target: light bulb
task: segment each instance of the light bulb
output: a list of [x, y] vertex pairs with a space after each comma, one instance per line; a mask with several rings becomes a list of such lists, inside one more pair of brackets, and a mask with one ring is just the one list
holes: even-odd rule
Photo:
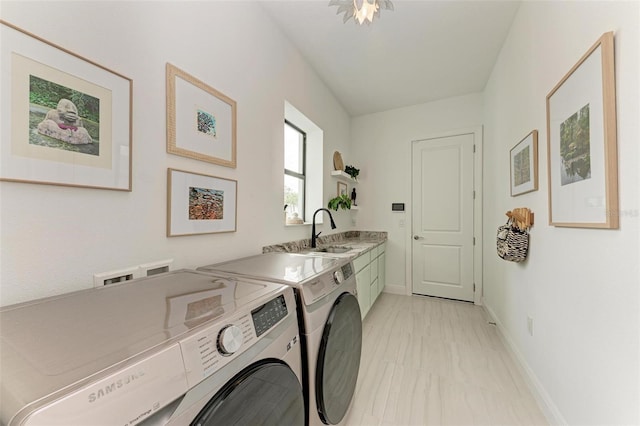
[[358, 23], [362, 25], [366, 19], [367, 20], [372, 23], [374, 15], [379, 8], [378, 1], [376, 0], [372, 0], [373, 2], [371, 3], [367, 0], [362, 0], [362, 6], [358, 9], [357, 0], [354, 0], [354, 16]]

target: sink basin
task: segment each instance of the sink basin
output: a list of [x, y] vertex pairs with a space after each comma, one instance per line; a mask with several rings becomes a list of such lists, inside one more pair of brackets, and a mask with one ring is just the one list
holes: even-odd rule
[[326, 247], [311, 249], [312, 252], [316, 252], [335, 253], [344, 253], [349, 251], [353, 248], [345, 246], [329, 246], [327, 247]]

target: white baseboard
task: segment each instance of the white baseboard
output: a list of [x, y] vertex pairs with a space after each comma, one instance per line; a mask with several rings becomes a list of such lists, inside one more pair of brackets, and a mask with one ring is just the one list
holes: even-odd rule
[[498, 330], [501, 339], [505, 345], [516, 365], [519, 369], [533, 395], [550, 425], [566, 425], [568, 424], [544, 387], [538, 379], [534, 372], [529, 366], [524, 357], [518, 348], [508, 334], [507, 331], [490, 307], [489, 307], [484, 300], [482, 306], [495, 324]]
[[386, 293], [400, 295], [407, 295], [406, 288], [404, 285], [391, 285], [387, 284], [383, 289], [383, 292]]

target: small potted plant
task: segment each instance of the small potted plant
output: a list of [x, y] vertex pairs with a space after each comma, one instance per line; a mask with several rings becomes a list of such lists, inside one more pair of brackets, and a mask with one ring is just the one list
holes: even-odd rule
[[344, 210], [351, 210], [351, 201], [350, 197], [346, 194], [342, 194], [329, 200], [327, 207], [332, 210], [336, 211], [340, 208]]
[[357, 181], [357, 176], [359, 175], [360, 169], [355, 168], [354, 166], [348, 165], [347, 164], [344, 171], [349, 175], [355, 180]]

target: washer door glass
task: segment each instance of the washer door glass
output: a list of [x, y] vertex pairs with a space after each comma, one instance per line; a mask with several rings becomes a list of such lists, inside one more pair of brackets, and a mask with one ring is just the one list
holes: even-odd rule
[[319, 351], [316, 372], [316, 399], [319, 416], [325, 424], [338, 424], [344, 417], [350, 405], [356, 386], [360, 362], [362, 338], [362, 328], [361, 315], [357, 298], [349, 293], [343, 293], [335, 302], [325, 325]]
[[287, 364], [276, 359], [260, 361], [246, 368], [232, 379], [212, 398], [191, 423], [191, 426], [219, 425], [247, 425], [278, 426], [287, 425], [304, 426], [305, 420], [305, 408], [302, 387], [297, 377]]

